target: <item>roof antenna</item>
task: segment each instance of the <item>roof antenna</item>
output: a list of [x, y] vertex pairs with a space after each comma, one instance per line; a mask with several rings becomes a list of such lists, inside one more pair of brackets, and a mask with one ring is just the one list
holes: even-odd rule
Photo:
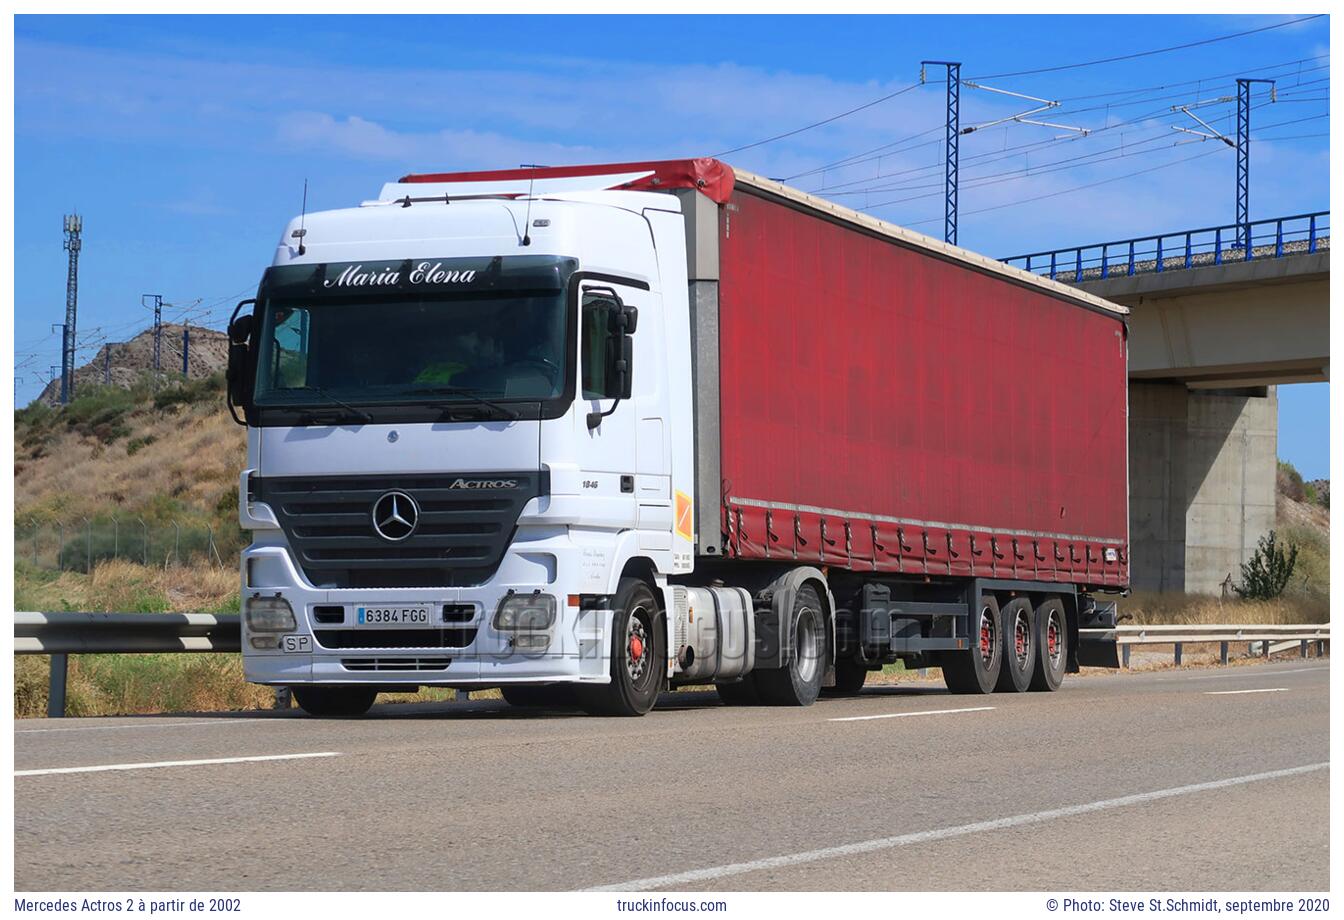
[[292, 232], [292, 237], [298, 239], [299, 243], [297, 251], [297, 254], [301, 256], [306, 254], [306, 247], [303, 240], [306, 236], [306, 201], [308, 181], [305, 176], [304, 182], [301, 211], [301, 224], [300, 229]]
[[532, 170], [529, 176], [529, 181], [528, 202], [525, 214], [525, 219], [524, 234], [521, 240], [521, 246], [529, 246], [531, 242], [530, 237], [530, 211], [532, 200], [535, 171], [540, 168], [545, 168], [538, 164], [520, 164], [520, 168], [528, 168]]

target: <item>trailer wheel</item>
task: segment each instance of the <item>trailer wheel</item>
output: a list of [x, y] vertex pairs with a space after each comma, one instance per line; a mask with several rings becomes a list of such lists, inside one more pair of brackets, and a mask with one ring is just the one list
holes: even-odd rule
[[1058, 689], [1064, 678], [1068, 660], [1068, 632], [1064, 606], [1058, 598], [1051, 597], [1038, 606], [1035, 613], [1038, 652], [1029, 688], [1034, 691], [1053, 691]]
[[300, 708], [311, 716], [323, 718], [356, 717], [364, 715], [372, 706], [377, 696], [377, 690], [360, 686], [329, 686], [312, 685], [292, 687], [293, 695]]
[[1002, 608], [1000, 617], [1003, 631], [1002, 654], [1002, 664], [995, 688], [997, 692], [1025, 692], [1032, 681], [1039, 645], [1035, 610], [1029, 598], [1017, 597]]
[[957, 652], [943, 652], [941, 666], [945, 684], [953, 694], [986, 694], [992, 692], [998, 679], [1002, 661], [1002, 636], [1000, 612], [996, 601], [991, 595], [983, 595], [973, 610], [971, 620], [971, 648]]
[[726, 706], [753, 706], [761, 704], [756, 686], [754, 673], [748, 673], [742, 680], [730, 683], [719, 683], [714, 686], [722, 703]]
[[541, 686], [527, 686], [507, 685], [500, 687], [502, 697], [511, 706], [523, 708], [568, 707], [575, 705], [574, 688], [566, 683]]
[[829, 645], [823, 607], [815, 588], [805, 584], [796, 592], [791, 619], [793, 623], [793, 656], [789, 663], [783, 668], [756, 671], [756, 686], [762, 702], [772, 705], [811, 706], [820, 694]]
[[613, 600], [614, 608], [611, 655], [611, 681], [604, 685], [580, 685], [575, 687], [576, 701], [586, 712], [595, 715], [620, 716], [642, 716], [653, 708], [664, 685], [666, 664], [665, 639], [659, 624], [659, 611], [652, 591], [644, 582], [633, 578], [622, 578]]
[[858, 694], [864, 685], [869, 669], [862, 663], [850, 658], [836, 659], [835, 666], [835, 684], [833, 688], [824, 689], [823, 694], [830, 696], [854, 696]]

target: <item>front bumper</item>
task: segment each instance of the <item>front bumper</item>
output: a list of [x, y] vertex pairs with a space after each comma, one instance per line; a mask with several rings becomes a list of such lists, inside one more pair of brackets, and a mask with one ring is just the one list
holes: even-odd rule
[[[297, 628], [290, 633], [305, 650], [255, 649], [245, 615], [242, 640], [245, 677], [253, 683], [275, 685], [322, 683], [414, 687], [432, 685], [464, 688], [561, 682], [608, 683], [611, 610], [569, 602], [580, 596], [578, 579], [565, 574], [580, 571], [585, 548], [558, 537], [508, 551], [494, 577], [484, 585], [463, 588], [325, 589], [309, 585], [282, 542], [253, 544], [242, 555], [243, 600], [256, 595], [285, 597], [294, 611]], [[511, 590], [522, 594], [538, 590], [557, 598], [556, 616], [545, 651], [522, 650], [513, 645], [514, 633], [495, 629], [493, 617], [501, 601]], [[357, 611], [360, 606], [425, 605], [435, 619], [431, 626], [388, 630], [358, 626]], [[444, 622], [445, 607], [455, 619]]]

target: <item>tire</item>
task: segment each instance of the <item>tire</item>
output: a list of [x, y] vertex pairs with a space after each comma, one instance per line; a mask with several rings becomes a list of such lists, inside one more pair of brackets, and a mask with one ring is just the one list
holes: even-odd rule
[[542, 686], [500, 686], [501, 696], [511, 706], [523, 708], [556, 708], [571, 707], [575, 705], [573, 686], [566, 684], [554, 684]]
[[760, 705], [760, 699], [756, 686], [754, 673], [749, 673], [741, 681], [730, 683], [720, 683], [715, 685], [717, 693], [722, 703], [726, 706], [753, 706]]
[[791, 616], [793, 635], [793, 655], [788, 665], [782, 668], [756, 671], [756, 686], [762, 702], [771, 705], [806, 707], [812, 705], [820, 695], [829, 649], [829, 642], [823, 606], [815, 588], [810, 585], [805, 585], [796, 592]]
[[623, 578], [613, 599], [614, 610], [610, 661], [611, 679], [607, 685], [578, 685], [574, 689], [577, 704], [590, 714], [608, 716], [642, 716], [653, 708], [666, 680], [666, 639], [660, 619], [660, 612], [652, 590], [644, 582], [631, 578]]
[[1002, 663], [995, 689], [999, 692], [1025, 692], [1032, 681], [1039, 644], [1035, 609], [1028, 597], [1017, 597], [1002, 608], [1000, 616], [1003, 631], [1002, 654]]
[[835, 671], [835, 687], [823, 689], [823, 693], [828, 696], [846, 697], [858, 695], [864, 685], [869, 670], [864, 664], [853, 659], [836, 659], [834, 667]]
[[971, 614], [973, 647], [963, 651], [943, 653], [941, 664], [944, 681], [949, 691], [956, 694], [987, 694], [993, 691], [998, 679], [1002, 662], [1001, 619], [997, 602], [991, 595], [984, 595]]
[[1063, 681], [1069, 657], [1069, 636], [1065, 611], [1062, 603], [1057, 597], [1051, 597], [1040, 604], [1035, 611], [1038, 652], [1030, 684], [1031, 691], [1050, 692], [1057, 690]]
[[292, 687], [294, 700], [308, 715], [321, 718], [348, 718], [361, 716], [367, 713], [377, 697], [377, 690], [358, 686], [329, 686], [312, 685]]

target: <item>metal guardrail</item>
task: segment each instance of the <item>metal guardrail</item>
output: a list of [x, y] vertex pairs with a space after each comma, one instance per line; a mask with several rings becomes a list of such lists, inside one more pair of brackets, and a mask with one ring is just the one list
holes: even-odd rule
[[[241, 648], [241, 626], [238, 614], [171, 613], [161, 614], [52, 612], [16, 612], [15, 617], [15, 654], [50, 654], [48, 718], [64, 717], [69, 654], [107, 653], [239, 652]], [[1308, 656], [1310, 643], [1315, 643], [1321, 656], [1329, 639], [1329, 624], [1313, 625], [1186, 625], [1119, 626], [1114, 628], [1079, 630], [1084, 638], [1103, 641], [1113, 640], [1121, 652], [1124, 668], [1129, 666], [1131, 648], [1137, 645], [1175, 645], [1174, 662], [1181, 665], [1183, 644], [1220, 642], [1222, 664], [1228, 664], [1231, 643], [1247, 642], [1249, 655], [1255, 657], [1257, 644], [1264, 658], [1299, 643], [1303, 658]], [[288, 694], [277, 690], [277, 702], [288, 706]]]
[[51, 655], [47, 714], [50, 719], [65, 716], [68, 655], [89, 653], [237, 652], [241, 651], [241, 630], [239, 614], [174, 613], [162, 614], [54, 612], [15, 612], [15, 654], [46, 654]]
[[1238, 224], [1233, 224], [1050, 250], [1005, 258], [1000, 261], [1055, 280], [1073, 283], [1262, 259], [1313, 253], [1329, 247], [1329, 210]]
[[1246, 642], [1248, 647], [1248, 657], [1268, 657], [1274, 652], [1299, 647], [1302, 658], [1308, 657], [1311, 645], [1316, 644], [1318, 656], [1323, 655], [1329, 636], [1329, 624], [1157, 624], [1122, 626], [1106, 629], [1079, 630], [1083, 636], [1103, 641], [1113, 640], [1120, 651], [1120, 666], [1129, 668], [1132, 647], [1146, 645], [1172, 645], [1174, 664], [1182, 664], [1184, 645], [1218, 643], [1220, 647], [1220, 661], [1224, 666], [1229, 662], [1231, 644]]

